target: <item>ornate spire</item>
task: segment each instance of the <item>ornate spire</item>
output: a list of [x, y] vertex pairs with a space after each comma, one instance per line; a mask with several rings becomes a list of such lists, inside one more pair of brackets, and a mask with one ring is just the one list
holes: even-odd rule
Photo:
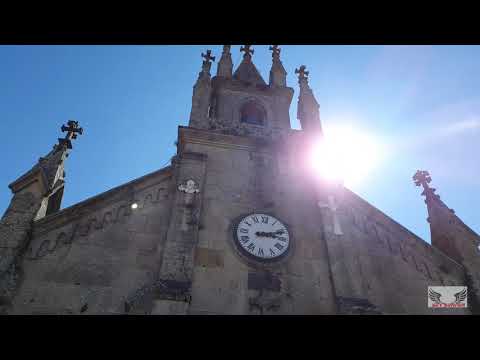
[[277, 60], [279, 61], [280, 59], [280, 55], [281, 49], [277, 46], [279, 45], [274, 45], [269, 47], [269, 50], [272, 51], [272, 57], [274, 61]]
[[309, 71], [306, 71], [306, 65], [301, 65], [299, 69], [295, 69], [295, 74], [298, 74], [298, 78], [300, 87], [300, 92], [298, 101], [297, 112], [297, 117], [300, 121], [303, 130], [312, 130], [321, 132], [321, 127], [319, 111], [319, 105], [315, 98], [313, 92], [308, 84], [308, 79]]
[[205, 76], [211, 77], [210, 76], [210, 72], [212, 61], [215, 61], [215, 57], [213, 56], [211, 56], [211, 50], [207, 50], [205, 55], [202, 51], [201, 56], [204, 60], [202, 64], [202, 70], [199, 75], [199, 78]]
[[218, 63], [217, 72], [217, 76], [228, 78], [232, 78], [232, 74], [233, 64], [230, 51], [231, 45], [224, 45], [221, 57]]
[[[65, 161], [68, 154], [68, 149], [72, 149], [71, 140], [77, 138], [77, 134], [82, 134], [83, 130], [76, 121], [71, 120], [61, 127], [62, 132], [67, 132], [65, 138], [58, 139], [59, 143], [54, 145], [53, 149], [45, 157], [41, 157], [33, 167], [9, 186], [13, 193], [12, 201], [0, 221], [0, 297], [9, 302], [15, 294], [17, 283], [11, 283], [8, 279], [12, 276], [18, 276], [16, 263], [24, 254], [22, 249], [26, 248], [31, 238], [34, 221], [56, 212], [60, 209], [65, 183], [64, 179], [65, 175], [64, 170]], [[0, 313], [1, 307], [5, 304], [0, 304]]]
[[255, 51], [251, 47], [251, 45], [245, 45], [240, 48], [240, 52], [244, 52], [243, 59], [233, 75], [233, 79], [242, 81], [248, 84], [267, 86], [264, 80], [256, 68], [252, 61], [252, 55]]
[[298, 77], [300, 86], [308, 86], [308, 79], [309, 71], [305, 71], [306, 67], [305, 65], [301, 65], [299, 69], [295, 69], [295, 74], [298, 74]]
[[211, 86], [211, 77], [210, 70], [212, 61], [215, 61], [215, 57], [211, 55], [211, 50], [207, 50], [205, 54], [201, 52], [201, 57], [203, 58], [202, 69], [196, 82], [193, 89], [192, 104], [189, 126], [200, 128], [206, 124], [206, 120], [208, 116], [208, 111], [210, 106]]
[[272, 67], [270, 71], [270, 77], [269, 82], [270, 86], [274, 86], [285, 87], [286, 85], [286, 77], [287, 73], [283, 66], [282, 62], [280, 60], [280, 54], [281, 50], [278, 45], [274, 45], [269, 48], [272, 52]]
[[432, 180], [428, 171], [424, 171], [418, 170], [413, 177], [414, 185], [423, 187], [422, 195], [426, 196], [425, 203], [427, 204], [428, 216], [427, 220], [430, 224], [431, 240], [431, 244], [448, 256], [463, 265], [468, 273], [472, 276], [476, 273], [476, 288], [477, 296], [480, 296], [480, 273], [477, 272], [480, 267], [480, 236], [467, 226], [435, 193], [435, 189], [429, 186]]
[[436, 189], [432, 188], [428, 185], [431, 181], [431, 177], [428, 171], [421, 170], [417, 170], [417, 171], [412, 178], [416, 186], [421, 186], [423, 187], [423, 191], [421, 195], [427, 196], [425, 202], [427, 203], [430, 201], [435, 199], [440, 200], [440, 196], [436, 194], [435, 193]]
[[53, 150], [49, 152], [46, 156], [40, 157], [38, 163], [30, 170], [8, 186], [15, 192], [24, 184], [25, 180], [40, 172], [45, 187], [45, 192], [51, 192], [64, 183], [64, 162], [68, 155], [67, 149], [72, 149], [72, 140], [76, 139], [78, 134], [83, 135], [83, 128], [80, 127], [78, 121], [69, 120], [66, 125], [62, 125], [61, 131], [67, 133], [64, 138], [58, 138], [58, 144], [53, 145]]

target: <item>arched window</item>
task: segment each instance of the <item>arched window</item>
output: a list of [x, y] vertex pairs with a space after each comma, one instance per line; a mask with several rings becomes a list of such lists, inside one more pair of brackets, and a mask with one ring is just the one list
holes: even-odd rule
[[240, 113], [240, 121], [250, 124], [259, 125], [264, 125], [265, 116], [265, 112], [263, 108], [257, 103], [253, 101], [250, 101], [242, 106]]

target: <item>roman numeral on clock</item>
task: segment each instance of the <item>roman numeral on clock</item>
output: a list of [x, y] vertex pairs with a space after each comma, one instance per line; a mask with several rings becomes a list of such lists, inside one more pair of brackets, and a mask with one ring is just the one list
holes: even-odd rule
[[247, 243], [249, 241], [249, 237], [247, 236], [241, 236], [241, 240], [243, 243]]
[[269, 250], [271, 255], [273, 256], [277, 255], [276, 254], [271, 247]]
[[252, 218], [255, 223], [259, 223], [259, 221], [258, 217], [254, 216], [252, 216]]
[[243, 233], [248, 233], [248, 230], [244, 228], [240, 228], [240, 232]]
[[269, 220], [268, 216], [261, 216], [262, 220], [262, 223], [268, 224], [268, 220]]
[[255, 245], [252, 243], [250, 243], [247, 248], [249, 251], [253, 252], [255, 248]]
[[258, 248], [258, 251], [257, 252], [259, 256], [264, 256], [263, 248]]
[[285, 247], [279, 243], [277, 243], [273, 246], [275, 247], [279, 250], [281, 250]]

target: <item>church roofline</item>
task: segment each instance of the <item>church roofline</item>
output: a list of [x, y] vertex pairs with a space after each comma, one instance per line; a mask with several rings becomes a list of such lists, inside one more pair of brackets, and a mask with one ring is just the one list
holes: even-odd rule
[[[142, 176], [126, 183], [113, 188], [65, 208], [53, 214], [49, 215], [34, 222], [34, 233], [48, 231], [51, 229], [51, 225], [59, 221], [63, 217], [68, 217], [73, 213], [78, 212], [75, 217], [85, 215], [82, 211], [96, 203], [102, 200], [102, 204], [98, 207], [104, 207], [106, 201], [124, 190], [144, 181], [163, 174], [167, 175], [171, 175], [172, 166], [170, 165], [163, 168]], [[67, 223], [73, 219], [69, 219], [64, 222]], [[64, 223], [60, 224], [56, 224], [56, 226], [64, 225]]]
[[433, 253], [437, 254], [441, 256], [447, 260], [452, 262], [463, 269], [464, 266], [453, 259], [423, 239], [401, 224], [399, 223], [379, 209], [374, 206], [348, 188], [343, 188], [354, 198], [360, 202], [366, 205], [369, 209], [369, 210], [385, 219], [386, 219], [394, 225], [399, 227], [403, 230], [407, 232], [419, 243], [427, 249]]

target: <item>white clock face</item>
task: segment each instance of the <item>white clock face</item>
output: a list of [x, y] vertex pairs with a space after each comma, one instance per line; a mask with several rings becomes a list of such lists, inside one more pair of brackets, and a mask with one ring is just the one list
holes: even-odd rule
[[277, 258], [284, 254], [288, 250], [290, 241], [289, 234], [285, 225], [279, 219], [267, 214], [255, 213], [247, 216], [241, 219], [236, 228], [236, 240], [241, 249], [253, 257], [264, 260], [268, 260]]

